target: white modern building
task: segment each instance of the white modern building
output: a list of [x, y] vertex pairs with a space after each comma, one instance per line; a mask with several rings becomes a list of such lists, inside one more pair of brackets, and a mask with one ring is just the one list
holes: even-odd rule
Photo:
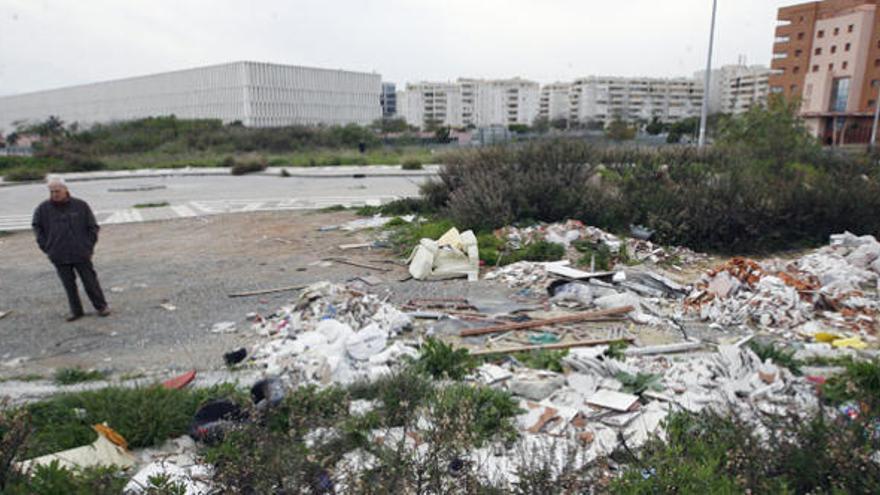
[[558, 82], [542, 86], [539, 101], [539, 117], [552, 121], [563, 119], [567, 120], [570, 115], [570, 100], [571, 84]]
[[433, 124], [456, 127], [472, 126], [476, 127], [497, 126], [507, 126], [513, 124], [531, 125], [538, 114], [540, 88], [539, 83], [518, 78], [489, 80], [461, 78], [454, 82], [424, 82], [408, 84], [406, 90], [398, 93], [398, 112], [409, 124], [424, 128]]
[[701, 81], [685, 78], [676, 78], [604, 77], [593, 76], [574, 80], [570, 90], [570, 106], [569, 121], [583, 123], [594, 122], [609, 122], [617, 118], [630, 122], [640, 121], [649, 122], [655, 118], [663, 122], [674, 122], [688, 117], [699, 116], [701, 107], [703, 91]]
[[407, 84], [405, 91], [398, 92], [397, 97], [398, 114], [403, 117], [408, 124], [424, 129], [435, 126], [463, 127], [464, 123], [463, 118], [463, 107], [461, 86], [457, 83], [447, 82], [422, 82]]
[[120, 121], [173, 114], [179, 118], [203, 118], [220, 119], [225, 123], [239, 121], [246, 126], [263, 127], [324, 124], [341, 125], [352, 123], [365, 125], [382, 116], [380, 102], [381, 76], [377, 74], [243, 61], [212, 66], [176, 71], [4, 97], [0, 97], [0, 131], [7, 132], [13, 131], [17, 123], [42, 121], [53, 115], [68, 123], [78, 122], [82, 125]]
[[[709, 113], [741, 114], [753, 107], [765, 104], [769, 93], [769, 79], [771, 71], [768, 67], [759, 65], [749, 66], [742, 63], [734, 65], [726, 65], [712, 71], [709, 95]], [[705, 71], [700, 71], [695, 74], [694, 78], [700, 81], [704, 79]]]

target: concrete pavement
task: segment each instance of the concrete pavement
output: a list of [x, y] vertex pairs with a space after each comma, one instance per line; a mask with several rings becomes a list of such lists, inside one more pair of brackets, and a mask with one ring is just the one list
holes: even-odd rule
[[[335, 205], [351, 207], [382, 204], [399, 198], [417, 195], [419, 185], [430, 178], [435, 171], [402, 171], [397, 167], [386, 169], [371, 167], [332, 167], [333, 170], [308, 170], [312, 175], [299, 175], [287, 177], [269, 173], [230, 177], [227, 169], [223, 175], [198, 174], [201, 170], [160, 171], [161, 175], [150, 175], [153, 171], [133, 171], [111, 178], [94, 173], [66, 175], [72, 194], [89, 202], [100, 224], [127, 223], [239, 212], [318, 209]], [[48, 196], [43, 183], [30, 183], [0, 188], [0, 231], [29, 230], [33, 209]], [[135, 205], [167, 202], [168, 206], [135, 209]]]

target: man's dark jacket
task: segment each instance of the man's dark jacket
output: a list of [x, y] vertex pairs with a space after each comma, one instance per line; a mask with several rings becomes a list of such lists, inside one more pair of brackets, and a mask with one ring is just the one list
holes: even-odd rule
[[72, 264], [90, 261], [98, 236], [99, 227], [87, 202], [71, 197], [66, 202], [58, 203], [46, 200], [37, 207], [34, 213], [32, 224], [40, 249], [45, 253], [54, 264]]

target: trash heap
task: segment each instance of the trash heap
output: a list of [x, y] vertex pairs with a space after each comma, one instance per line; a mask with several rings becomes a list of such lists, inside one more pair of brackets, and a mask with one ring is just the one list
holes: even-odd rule
[[[674, 263], [689, 264], [706, 259], [705, 255], [697, 253], [683, 247], [662, 247], [648, 240], [652, 232], [639, 227], [632, 227], [633, 237], [624, 239], [593, 226], [588, 226], [577, 220], [568, 220], [560, 223], [544, 224], [521, 228], [507, 226], [495, 232], [496, 237], [506, 241], [508, 248], [514, 250], [539, 241], [544, 241], [565, 246], [567, 258], [574, 260], [582, 257], [574, 245], [579, 241], [606, 248], [613, 257], [619, 259], [624, 255], [631, 261], [657, 263]], [[626, 252], [621, 252], [624, 247]]]
[[781, 333], [786, 337], [796, 336], [813, 337], [818, 333], [843, 333], [876, 340], [878, 327], [877, 314], [880, 309], [878, 290], [880, 283], [880, 243], [872, 236], [860, 237], [847, 233], [832, 236], [829, 245], [792, 261], [772, 260], [762, 263], [743, 258], [735, 258], [703, 275], [685, 302], [685, 308], [702, 319], [726, 326], [754, 324], [767, 331]]
[[410, 329], [413, 323], [409, 317], [375, 295], [361, 292], [343, 285], [320, 282], [305, 288], [293, 306], [286, 307], [265, 318], [259, 318], [253, 327], [257, 334], [270, 338], [253, 352], [253, 360], [265, 369], [267, 375], [280, 376], [291, 383], [328, 385], [332, 383], [347, 384], [363, 379], [374, 379], [390, 372], [390, 366], [405, 356], [416, 356], [418, 351], [398, 340], [392, 343], [391, 339]]
[[572, 349], [562, 361], [571, 371], [566, 374], [526, 369], [510, 361], [501, 365], [486, 364], [477, 369], [477, 379], [484, 385], [506, 389], [522, 400], [520, 406], [524, 412], [516, 419], [522, 435], [518, 444], [501, 456], [493, 447], [481, 448], [473, 454], [489, 474], [497, 479], [515, 483], [517, 469], [533, 462], [534, 457], [522, 453], [532, 452], [556, 461], [559, 469], [572, 459], [580, 465], [607, 455], [624, 445], [631, 450], [640, 447], [653, 435], [664, 436], [662, 423], [669, 413], [680, 411], [699, 412], [707, 408], [721, 414], [735, 413], [739, 418], [752, 422], [761, 431], [761, 418], [788, 415], [805, 416], [819, 407], [813, 384], [768, 361], [763, 363], [749, 348], [730, 345], [719, 347], [715, 353], [694, 353], [675, 356], [627, 356], [619, 360], [607, 357], [608, 346]]

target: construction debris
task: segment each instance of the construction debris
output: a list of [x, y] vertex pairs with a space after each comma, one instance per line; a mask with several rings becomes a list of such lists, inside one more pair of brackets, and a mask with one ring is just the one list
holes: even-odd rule
[[98, 424], [92, 427], [98, 435], [96, 440], [91, 444], [35, 458], [18, 463], [16, 467], [19, 471], [28, 472], [37, 466], [47, 466], [53, 463], [57, 463], [58, 467], [70, 469], [100, 466], [116, 466], [122, 468], [132, 467], [135, 463], [135, 459], [128, 451], [128, 444], [122, 436], [106, 425]]
[[410, 273], [414, 279], [419, 280], [440, 279], [466, 276], [470, 282], [479, 278], [479, 254], [476, 236], [471, 230], [460, 233], [456, 228], [452, 228], [437, 240], [422, 239], [407, 261]]
[[634, 308], [631, 306], [624, 306], [595, 311], [582, 313], [554, 318], [516, 323], [511, 323], [481, 328], [463, 330], [459, 335], [463, 337], [483, 335], [518, 330], [534, 329], [556, 324], [590, 321], [606, 321], [615, 317], [631, 312]]
[[880, 305], [877, 295], [880, 278], [880, 244], [871, 236], [859, 237], [847, 233], [831, 236], [831, 244], [792, 261], [770, 260], [762, 263], [744, 258], [735, 258], [704, 274], [685, 302], [685, 308], [703, 319], [726, 326], [751, 324], [769, 332], [813, 338], [817, 333], [840, 332], [876, 341], [878, 326], [877, 316]]

